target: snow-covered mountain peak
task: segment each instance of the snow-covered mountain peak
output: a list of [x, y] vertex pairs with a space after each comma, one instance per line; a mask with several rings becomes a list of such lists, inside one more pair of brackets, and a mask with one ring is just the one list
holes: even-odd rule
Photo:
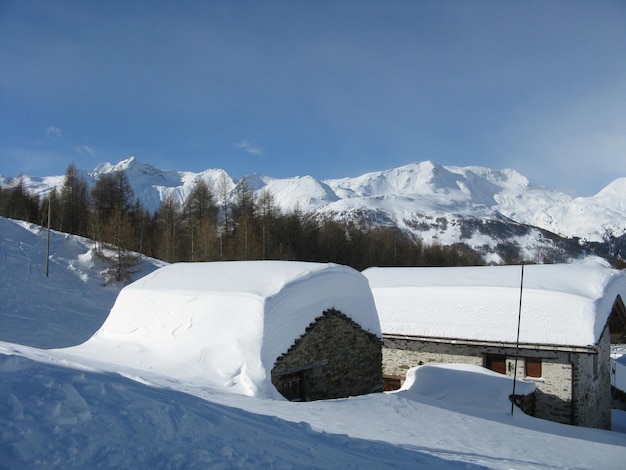
[[341, 198], [359, 197], [373, 197], [403, 194], [431, 194], [445, 192], [449, 190], [458, 190], [455, 177], [444, 166], [428, 161], [413, 163], [394, 169], [367, 173], [359, 177], [328, 180], [325, 181], [335, 192]]
[[94, 168], [93, 173], [102, 174], [109, 173], [117, 171], [125, 171], [129, 169], [133, 164], [137, 162], [135, 156], [131, 156], [115, 164], [109, 162], [105, 162], [101, 163]]
[[131, 156], [126, 159], [121, 161], [117, 164], [115, 165], [114, 170], [115, 171], [119, 171], [128, 170], [132, 168], [133, 167], [141, 166], [145, 166], [145, 165], [138, 162], [136, 158], [133, 156]]
[[189, 172], [177, 172], [184, 185], [192, 185], [198, 179], [202, 179], [211, 187], [216, 188], [219, 181], [224, 179], [228, 185], [230, 189], [234, 188], [235, 184], [234, 180], [231, 177], [225, 170], [214, 168], [205, 170], [199, 173]]
[[626, 209], [626, 177], [622, 177], [617, 179], [610, 183], [592, 198], [599, 201], [606, 201], [616, 205], [622, 209]]
[[131, 156], [126, 159], [114, 164], [107, 162], [99, 164], [90, 174], [94, 175], [105, 174], [115, 172], [124, 171], [128, 174], [132, 173], [158, 177], [171, 172], [158, 169], [149, 164], [143, 163], [138, 160], [133, 156]]
[[495, 196], [508, 188], [518, 188], [528, 181], [516, 172], [499, 171], [478, 167], [449, 167], [428, 161], [412, 163], [395, 169], [369, 173], [355, 178], [347, 178], [326, 181], [340, 198], [403, 198], [434, 199], [445, 206], [456, 205], [463, 201], [470, 209], [480, 205], [490, 207], [496, 204]]
[[527, 178], [515, 170], [511, 169], [502, 169], [498, 170], [479, 166], [459, 167], [449, 167], [452, 171], [464, 174], [472, 173], [497, 185], [504, 188], [527, 189], [533, 186]]
[[268, 177], [257, 173], [253, 173], [242, 178], [238, 183], [239, 184], [245, 179], [246, 184], [248, 188], [257, 191], [261, 190], [266, 187], [269, 183], [275, 179], [275, 178]]
[[[264, 188], [271, 192], [278, 207], [284, 211], [298, 210], [325, 217], [352, 220], [365, 217], [373, 222], [402, 227], [425, 239], [434, 239], [441, 243], [454, 243], [460, 239], [460, 219], [489, 219], [505, 217], [516, 223], [535, 226], [568, 237], [577, 237], [584, 240], [602, 242], [626, 234], [626, 178], [618, 178], [593, 197], [574, 199], [568, 195], [533, 184], [524, 176], [512, 169], [497, 170], [478, 166], [459, 167], [443, 165], [430, 161], [410, 163], [400, 167], [337, 179], [319, 180], [311, 176], [298, 176], [280, 179], [258, 174], [246, 176], [246, 185], [258, 195]], [[155, 212], [166, 196], [173, 196], [181, 205], [185, 202], [197, 179], [201, 178], [216, 192], [226, 189], [232, 199], [237, 183], [224, 169], [208, 169], [199, 173], [159, 169], [130, 157], [116, 164], [103, 163], [90, 172], [84, 172], [90, 185], [94, 185], [100, 174], [124, 170], [135, 194], [149, 211]], [[27, 187], [38, 195], [45, 196], [52, 187], [60, 187], [64, 176], [38, 178], [22, 177]], [[449, 221], [446, 229], [440, 228], [434, 219]], [[6, 179], [0, 181], [4, 187], [16, 183]]]
[[270, 191], [274, 196], [276, 203], [285, 210], [290, 210], [299, 209], [307, 211], [316, 209], [340, 199], [329, 185], [310, 176], [302, 176], [283, 179], [274, 179], [268, 182], [266, 189]]

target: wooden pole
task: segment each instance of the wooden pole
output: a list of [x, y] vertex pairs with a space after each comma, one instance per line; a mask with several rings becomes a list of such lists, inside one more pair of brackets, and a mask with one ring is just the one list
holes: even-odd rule
[[521, 271], [520, 290], [519, 297], [518, 320], [517, 326], [516, 349], [514, 367], [513, 388], [511, 400], [511, 416], [514, 413], [515, 401], [516, 384], [517, 376], [517, 369], [519, 353], [520, 324], [521, 324], [522, 297], [523, 290], [524, 268], [524, 263], [522, 259], [521, 267]]
[[46, 277], [49, 277], [49, 264], [50, 242], [50, 236], [51, 214], [51, 199], [49, 196], [48, 201], [48, 210], [47, 233], [47, 238], [46, 261], [46, 269], [45, 271]]

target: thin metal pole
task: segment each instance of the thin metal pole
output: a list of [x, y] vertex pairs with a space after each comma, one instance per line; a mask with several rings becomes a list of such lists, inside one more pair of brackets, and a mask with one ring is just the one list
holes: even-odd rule
[[48, 201], [48, 216], [47, 239], [46, 260], [46, 268], [45, 273], [47, 278], [49, 275], [49, 263], [50, 241], [50, 236], [51, 214], [51, 199], [49, 196]]
[[520, 326], [521, 322], [522, 300], [523, 287], [524, 271], [524, 263], [522, 259], [521, 267], [521, 271], [520, 290], [519, 297], [518, 320], [517, 326], [516, 349], [514, 367], [513, 388], [511, 402], [511, 415], [514, 414], [516, 386], [519, 351]]

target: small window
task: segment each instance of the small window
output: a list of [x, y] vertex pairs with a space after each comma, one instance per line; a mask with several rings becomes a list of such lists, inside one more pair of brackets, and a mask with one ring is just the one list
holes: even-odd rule
[[526, 358], [525, 363], [525, 373], [526, 377], [541, 378], [542, 376], [542, 363], [541, 359], [535, 358]]
[[506, 356], [502, 355], [486, 355], [485, 360], [485, 367], [491, 370], [502, 374], [506, 374]]
[[390, 375], [383, 374], [383, 391], [391, 391], [400, 389], [403, 381], [404, 377], [400, 376]]

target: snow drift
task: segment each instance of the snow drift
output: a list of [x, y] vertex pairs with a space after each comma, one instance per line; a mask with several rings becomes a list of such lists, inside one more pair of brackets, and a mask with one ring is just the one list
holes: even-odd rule
[[[404, 397], [416, 400], [425, 400], [445, 402], [446, 406], [453, 407], [488, 410], [506, 410], [510, 405], [510, 397], [513, 387], [513, 378], [505, 375], [494, 372], [483, 367], [467, 364], [428, 364], [411, 368], [407, 373], [406, 379], [401, 389], [395, 392]], [[517, 380], [515, 386], [517, 395], [527, 395], [535, 391], [535, 383]], [[458, 387], [459, 383], [463, 383], [463, 387]]]

